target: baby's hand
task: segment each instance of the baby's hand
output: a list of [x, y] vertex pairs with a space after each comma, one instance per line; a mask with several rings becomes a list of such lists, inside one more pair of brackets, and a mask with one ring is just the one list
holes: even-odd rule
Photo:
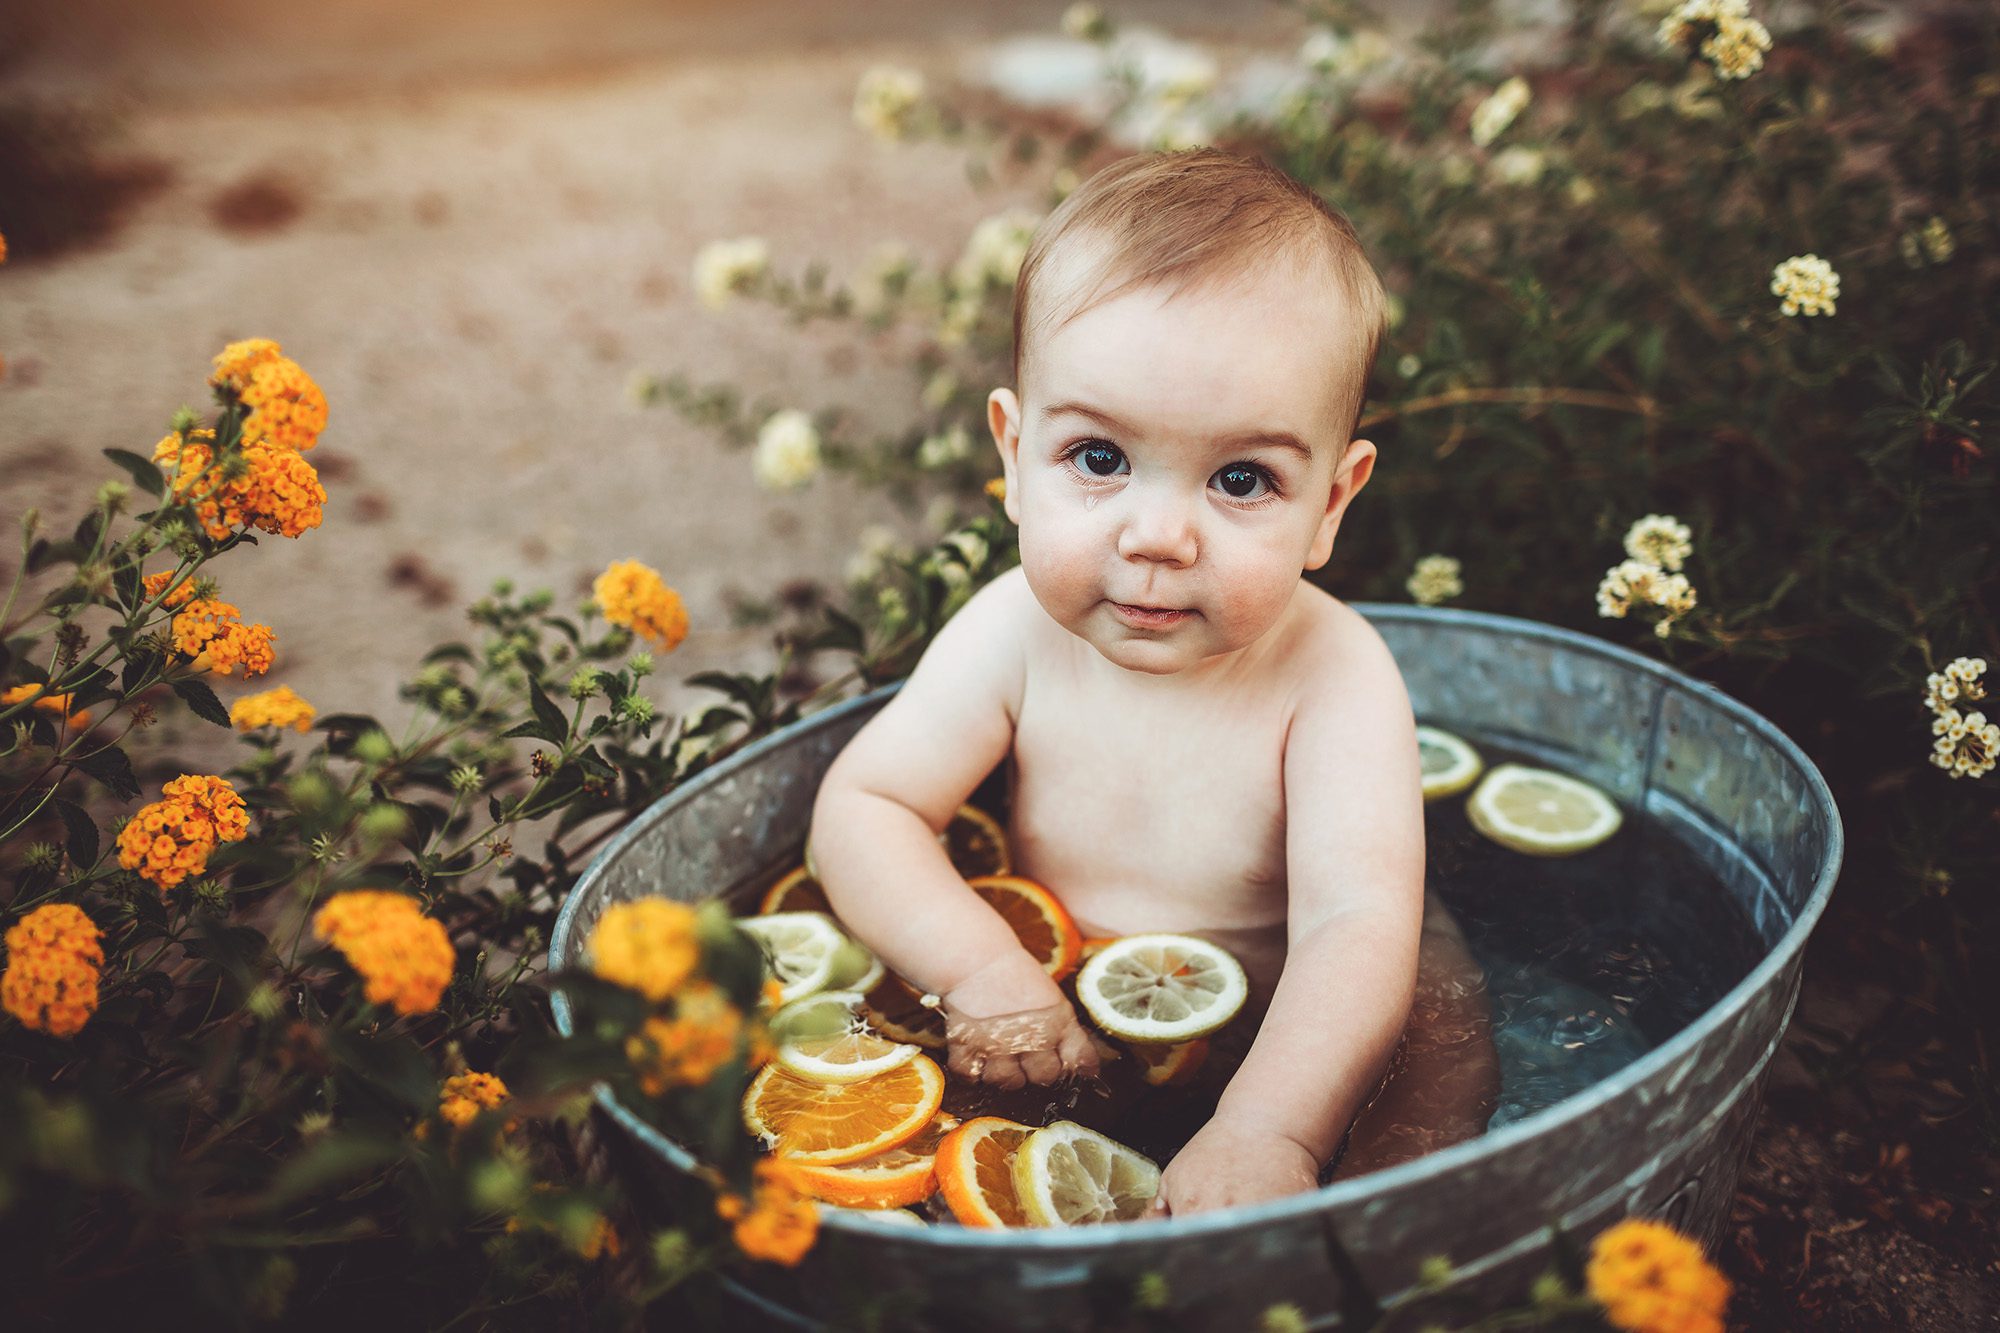
[[1070, 1074], [1094, 1076], [1099, 1070], [1099, 1050], [1067, 999], [1024, 950], [1018, 959], [999, 960], [943, 996], [949, 1068], [964, 1077], [1012, 1090], [1030, 1082], [1046, 1086]]
[[1165, 1169], [1153, 1206], [1156, 1215], [1183, 1214], [1241, 1204], [1252, 1204], [1317, 1188], [1320, 1166], [1310, 1151], [1296, 1141], [1275, 1131], [1219, 1117], [1210, 1120], [1181, 1150]]

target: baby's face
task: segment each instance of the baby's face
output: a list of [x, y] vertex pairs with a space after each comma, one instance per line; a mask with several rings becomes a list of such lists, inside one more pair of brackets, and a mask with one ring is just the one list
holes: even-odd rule
[[1343, 510], [1373, 468], [1373, 444], [1347, 441], [1333, 382], [1350, 351], [1328, 283], [1275, 266], [1245, 280], [1183, 291], [1168, 301], [1159, 288], [1139, 289], [1093, 308], [1039, 339], [1027, 360], [1025, 404], [1006, 388], [993, 392], [988, 411], [1005, 467], [1008, 513], [1019, 525], [1023, 572], [1048, 614], [1117, 665], [1151, 674], [1173, 674], [1252, 645], [1277, 622], [1296, 593], [1301, 572], [1326, 563]]

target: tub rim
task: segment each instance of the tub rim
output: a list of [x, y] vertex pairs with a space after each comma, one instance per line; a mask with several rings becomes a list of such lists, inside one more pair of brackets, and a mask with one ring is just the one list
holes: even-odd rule
[[[1595, 1113], [1674, 1063], [1737, 1015], [1778, 973], [1802, 956], [1807, 938], [1825, 909], [1844, 859], [1844, 823], [1823, 776], [1802, 749], [1770, 721], [1725, 692], [1652, 658], [1595, 636], [1520, 617], [1451, 608], [1431, 608], [1398, 603], [1345, 602], [1373, 623], [1411, 620], [1462, 626], [1557, 644], [1639, 670], [1720, 710], [1773, 746], [1792, 763], [1829, 814], [1828, 836], [1813, 885], [1794, 920], [1747, 975], [1680, 1032], [1592, 1087], [1513, 1123], [1402, 1164], [1275, 1200], [1221, 1208], [1189, 1216], [1094, 1227], [1002, 1230], [947, 1226], [893, 1229], [844, 1213], [821, 1210], [820, 1223], [846, 1234], [968, 1249], [1063, 1254], [1149, 1244], [1314, 1217], [1416, 1185]], [[587, 886], [624, 847], [696, 793], [677, 787], [640, 812], [592, 858], [563, 904], [545, 957], [545, 967], [564, 951]], [[794, 739], [794, 728], [878, 705], [902, 686], [899, 680], [814, 713], [748, 746], [697, 777], [696, 781], [718, 782]], [[629, 1133], [684, 1174], [697, 1163], [693, 1155], [625, 1107], [600, 1083], [593, 1099]], [[566, 1038], [574, 1033], [568, 998], [559, 990], [550, 997], [557, 1030]], [[1661, 725], [1657, 708], [1649, 725]]]

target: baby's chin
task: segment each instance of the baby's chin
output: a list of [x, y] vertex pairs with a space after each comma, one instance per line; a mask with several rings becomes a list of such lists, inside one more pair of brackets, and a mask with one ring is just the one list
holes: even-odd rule
[[1135, 637], [1101, 637], [1093, 640], [1092, 645], [1105, 660], [1125, 670], [1152, 676], [1169, 676], [1179, 674], [1211, 660], [1188, 644], [1167, 639]]

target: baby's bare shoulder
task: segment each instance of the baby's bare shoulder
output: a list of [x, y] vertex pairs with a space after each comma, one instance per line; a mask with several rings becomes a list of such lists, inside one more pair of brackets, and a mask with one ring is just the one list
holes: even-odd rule
[[1291, 695], [1301, 705], [1312, 706], [1336, 699], [1376, 704], [1407, 701], [1401, 674], [1384, 640], [1367, 618], [1326, 591], [1303, 583], [1294, 610], [1293, 637], [1283, 657], [1293, 677]]

